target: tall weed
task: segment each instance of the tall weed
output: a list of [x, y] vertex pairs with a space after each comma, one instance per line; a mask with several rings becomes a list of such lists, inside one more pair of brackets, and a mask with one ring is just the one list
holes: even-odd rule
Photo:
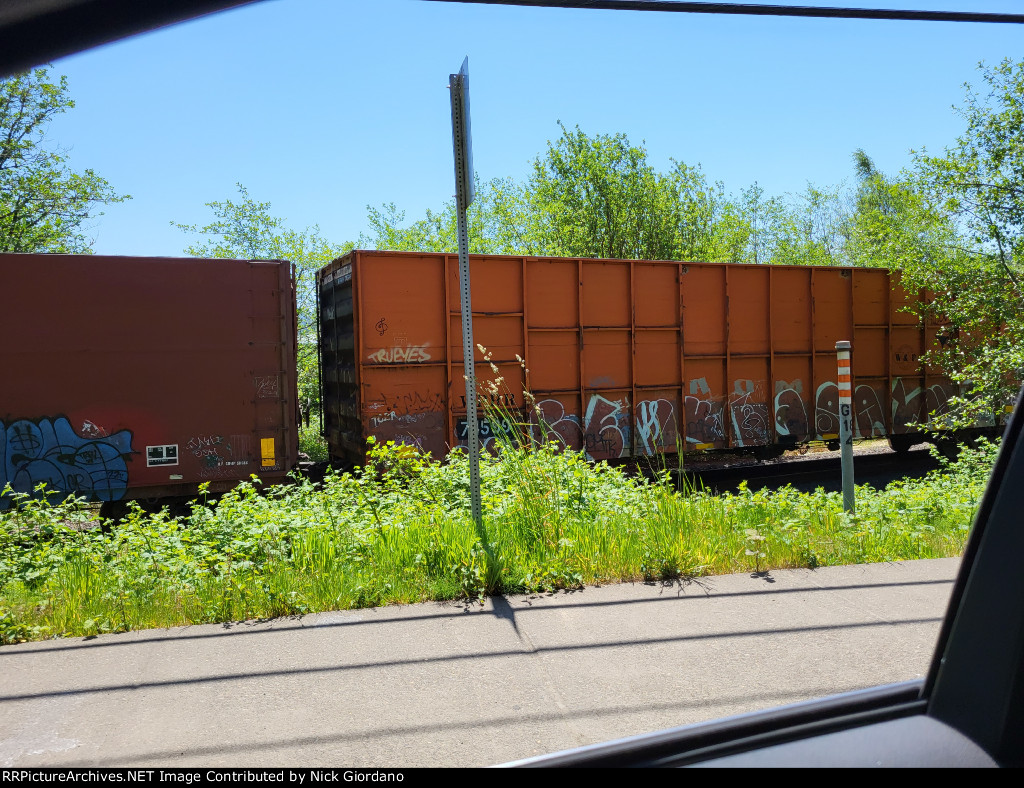
[[0, 511], [0, 643], [54, 636], [87, 635], [147, 627], [301, 614], [314, 611], [453, 598], [475, 599], [490, 593], [548, 591], [604, 582], [665, 580], [711, 574], [957, 555], [961, 551], [998, 447], [984, 442], [923, 479], [895, 482], [883, 490], [859, 487], [857, 516], [845, 514], [838, 493], [746, 489], [720, 496], [695, 488], [676, 489], [662, 473], [651, 483], [552, 443], [535, 443], [530, 427], [505, 414], [517, 433], [500, 436], [493, 451], [480, 457], [484, 528], [480, 532], [469, 516], [469, 461], [457, 452], [442, 463], [395, 443], [370, 442], [366, 466], [351, 473], [329, 472], [320, 485], [296, 477], [292, 484], [264, 489], [254, 477], [213, 502], [195, 504], [188, 518], [146, 513], [134, 505], [126, 519], [105, 533], [82, 501], [4, 493], [12, 505]]

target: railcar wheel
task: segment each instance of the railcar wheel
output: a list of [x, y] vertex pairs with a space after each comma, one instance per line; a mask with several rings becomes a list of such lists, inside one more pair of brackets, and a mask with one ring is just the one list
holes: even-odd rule
[[128, 512], [128, 505], [127, 501], [121, 500], [115, 501], [103, 501], [100, 506], [99, 515], [103, 523], [103, 530], [108, 532], [126, 516]]
[[760, 461], [765, 461], [777, 459], [783, 456], [787, 447], [777, 444], [767, 444], [769, 445], [760, 446], [755, 449], [755, 457]]
[[943, 457], [951, 461], [955, 460], [959, 454], [961, 446], [960, 442], [955, 438], [939, 438], [934, 441], [936, 447]]
[[904, 435], [890, 435], [888, 438], [888, 444], [891, 450], [900, 455], [904, 455], [908, 453], [915, 442], [908, 436]]

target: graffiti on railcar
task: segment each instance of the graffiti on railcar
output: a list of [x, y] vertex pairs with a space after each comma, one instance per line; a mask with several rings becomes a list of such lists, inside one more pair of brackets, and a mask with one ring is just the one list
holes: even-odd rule
[[839, 396], [838, 387], [835, 382], [827, 381], [818, 386], [815, 397], [815, 429], [817, 438], [823, 438], [827, 436], [837, 437], [840, 429], [839, 408]]
[[[894, 428], [912, 428], [923, 420], [926, 415], [920, 396], [923, 389], [918, 385], [908, 390], [906, 378], [898, 377], [893, 379], [892, 388], [891, 405]], [[918, 384], [918, 380], [911, 378], [911, 385]]]
[[16, 492], [30, 493], [42, 482], [47, 488], [103, 501], [118, 500], [125, 494], [128, 481], [127, 461], [133, 453], [131, 446], [132, 434], [129, 430], [121, 430], [111, 435], [99, 435], [100, 429], [88, 422], [94, 429], [87, 429], [87, 434], [77, 434], [66, 417], [31, 420], [22, 419], [6, 425], [0, 421], [0, 490], [8, 482]]
[[667, 399], [660, 398], [639, 401], [637, 406], [635, 430], [637, 441], [637, 455], [650, 455], [666, 448], [672, 448], [676, 446], [678, 430], [675, 404]]
[[438, 457], [443, 457], [445, 441], [444, 437], [446, 416], [444, 412], [399, 413], [393, 421], [380, 425], [374, 433], [383, 441], [391, 440], [398, 444], [412, 447], [423, 453]]
[[630, 405], [627, 397], [615, 400], [610, 400], [601, 395], [594, 394], [589, 399], [583, 422], [583, 432], [584, 446], [589, 458], [595, 460], [604, 460], [626, 456], [629, 452], [630, 442]]
[[428, 351], [429, 343], [420, 345], [398, 345], [388, 348], [382, 348], [367, 355], [368, 361], [372, 363], [385, 364], [403, 364], [428, 362], [432, 360], [432, 356]]
[[[498, 451], [498, 440], [503, 445], [519, 445], [521, 438], [519, 416], [505, 413], [487, 416], [479, 415], [477, 421], [478, 438], [481, 449], [491, 451]], [[455, 432], [459, 447], [468, 447], [470, 430], [467, 417], [456, 418], [455, 427]]]
[[372, 434], [382, 443], [391, 441], [397, 444], [415, 448], [424, 454], [428, 453], [434, 456], [443, 456], [445, 421], [445, 414], [440, 412], [399, 413], [391, 411], [371, 419]]
[[[225, 436], [217, 434], [202, 434], [190, 437], [184, 444], [183, 449], [199, 460], [199, 477], [206, 479], [213, 479], [239, 476], [240, 468], [254, 464], [253, 455], [252, 436], [240, 434]], [[270, 466], [264, 466], [263, 470], [272, 470]]]
[[729, 410], [737, 446], [751, 446], [764, 445], [770, 442], [768, 405], [765, 399], [763, 380], [756, 383], [749, 379], [736, 379], [734, 383], [734, 390], [730, 397]]
[[[382, 425], [397, 421], [400, 418], [395, 411], [387, 411], [371, 417], [369, 419], [371, 428], [376, 428]], [[409, 414], [403, 414], [401, 418], [404, 420], [408, 418]]]
[[956, 394], [956, 388], [951, 384], [936, 383], [925, 388], [920, 385], [920, 378], [893, 378], [891, 398], [891, 409], [894, 429], [906, 430], [914, 428], [928, 418], [929, 414], [941, 415], [949, 411], [949, 399]]
[[776, 381], [775, 386], [774, 408], [776, 433], [779, 437], [780, 442], [793, 443], [806, 440], [809, 432], [807, 411], [803, 398], [803, 382], [798, 379], [791, 382], [783, 381]]
[[184, 448], [196, 457], [201, 459], [205, 457], [215, 457], [219, 455], [220, 447], [225, 447], [229, 450], [231, 448], [223, 436], [210, 434], [191, 437], [185, 444]]
[[377, 410], [394, 411], [398, 413], [411, 413], [433, 411], [442, 412], [446, 411], [446, 403], [443, 394], [429, 391], [424, 392], [410, 391], [399, 393], [380, 394], [379, 399], [368, 401], [366, 407], [367, 411]]
[[544, 441], [553, 441], [567, 448], [577, 450], [582, 448], [583, 442], [582, 438], [583, 432], [579, 418], [576, 414], [566, 413], [564, 404], [556, 399], [547, 399], [537, 402], [530, 415], [531, 431], [533, 438], [539, 442]]
[[108, 437], [108, 432], [103, 428], [95, 424], [91, 421], [87, 419], [82, 424], [77, 433], [82, 437], [92, 439]]
[[856, 415], [855, 426], [855, 437], [861, 438], [882, 437], [887, 433], [884, 421], [884, 410], [879, 392], [867, 384], [861, 384], [856, 387], [853, 398]]
[[[500, 409], [514, 409], [518, 408], [515, 395], [511, 393], [502, 393], [491, 391], [483, 391], [478, 393], [478, 401], [489, 405], [496, 406]], [[466, 396], [461, 394], [460, 399], [463, 408], [467, 407]]]
[[232, 446], [222, 435], [207, 434], [190, 437], [184, 444], [184, 450], [188, 452], [199, 461], [199, 474], [201, 478], [213, 479], [222, 477], [227, 474], [227, 470], [224, 466], [228, 456], [233, 456]]
[[447, 408], [446, 400], [443, 394], [434, 391], [413, 391], [381, 393], [376, 397], [368, 399], [363, 407], [363, 419], [371, 434], [382, 442], [392, 441], [397, 444], [413, 447], [422, 452], [441, 458], [446, 452], [446, 435], [445, 431]]
[[690, 394], [684, 400], [686, 419], [686, 440], [688, 444], [711, 444], [725, 439], [723, 416], [723, 403], [718, 399], [712, 398], [710, 388], [705, 378], [700, 378], [689, 381]]
[[256, 376], [253, 378], [257, 399], [277, 399], [280, 395], [280, 377], [276, 375]]
[[954, 385], [933, 384], [927, 388], [925, 393], [926, 401], [926, 410], [935, 415], [941, 415], [949, 411], [949, 399], [957, 394]]
[[[855, 413], [854, 428], [854, 438], [883, 437], [887, 432], [885, 422], [885, 411], [882, 394], [869, 384], [861, 384], [856, 386], [853, 392], [853, 401]], [[815, 421], [817, 437], [822, 438], [833, 437], [839, 434], [839, 398], [838, 387], [835, 382], [827, 381], [819, 385], [816, 396], [816, 414]], [[893, 423], [899, 425], [900, 421], [896, 419]], [[894, 394], [894, 408], [897, 399]]]

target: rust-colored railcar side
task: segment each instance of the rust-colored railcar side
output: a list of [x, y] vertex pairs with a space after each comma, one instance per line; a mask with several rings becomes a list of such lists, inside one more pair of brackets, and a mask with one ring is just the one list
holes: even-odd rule
[[[472, 255], [470, 259], [475, 341], [485, 348], [491, 363], [477, 355], [477, 373], [484, 395], [497, 377], [500, 405], [536, 422], [539, 416], [568, 445], [600, 460], [682, 450], [751, 449], [768, 454], [811, 440], [836, 440], [839, 432], [836, 340], [852, 341], [857, 438], [908, 435], [930, 410], [941, 408], [955, 389], [945, 377], [918, 361], [935, 340], [938, 325], [921, 326], [916, 315], [904, 309], [913, 299], [887, 270]], [[333, 458], [361, 463], [367, 435], [413, 445], [439, 458], [466, 439], [457, 255], [354, 251], [326, 266], [318, 275], [325, 430]], [[481, 438], [491, 439], [491, 424], [481, 422]], [[523, 391], [530, 391], [537, 404], [531, 408]]]
[[0, 337], [0, 487], [9, 482], [16, 491], [31, 491], [37, 483], [105, 502], [192, 494], [207, 481], [212, 492], [224, 491], [254, 473], [269, 482], [282, 480], [297, 461], [295, 292], [292, 269], [288, 262], [117, 257], [82, 255], [0, 254]]

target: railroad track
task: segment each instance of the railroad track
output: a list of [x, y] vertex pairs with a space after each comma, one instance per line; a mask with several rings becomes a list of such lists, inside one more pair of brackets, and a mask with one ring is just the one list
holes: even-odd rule
[[[830, 491], [842, 491], [840, 452], [827, 452], [808, 456], [792, 457], [771, 461], [740, 460], [729, 464], [712, 464], [684, 466], [680, 483], [700, 487], [720, 493], [736, 491], [743, 480], [753, 490], [791, 485], [800, 491], [811, 491], [820, 486]], [[939, 468], [940, 464], [930, 453], [927, 446], [921, 446], [900, 455], [887, 449], [854, 451], [855, 484], [867, 484], [880, 488], [898, 478], [919, 477]], [[679, 469], [672, 469], [673, 475], [678, 475]]]

